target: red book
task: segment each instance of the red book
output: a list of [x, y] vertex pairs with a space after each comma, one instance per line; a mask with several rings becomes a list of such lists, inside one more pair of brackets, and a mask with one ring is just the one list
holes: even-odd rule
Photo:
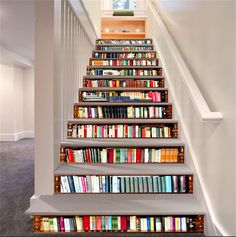
[[96, 229], [97, 231], [101, 231], [102, 229], [102, 222], [101, 218], [103, 217], [100, 216], [96, 216]]
[[68, 150], [68, 160], [70, 163], [74, 163], [74, 154], [73, 156], [74, 152], [73, 150]]
[[88, 159], [86, 159], [88, 163], [91, 163], [90, 155], [89, 150], [88, 148], [85, 149], [86, 153], [86, 158]]
[[118, 136], [118, 125], [115, 125], [115, 138], [119, 137]]
[[150, 87], [154, 87], [154, 81], [150, 81]]
[[60, 217], [59, 223], [60, 227], [60, 231], [63, 232], [65, 232], [64, 219], [63, 217]]
[[127, 217], [125, 216], [121, 216], [121, 231], [127, 231]]
[[161, 93], [160, 92], [156, 92], [156, 102], [161, 102]]
[[90, 216], [83, 216], [83, 223], [84, 231], [90, 231]]
[[106, 137], [105, 136], [105, 125], [102, 125], [102, 138]]
[[113, 163], [114, 161], [114, 149], [111, 149], [110, 152], [110, 163]]
[[88, 80], [88, 87], [92, 87], [92, 81], [90, 80]]
[[84, 125], [84, 138], [88, 137], [87, 136], [87, 125]]
[[136, 163], [140, 163], [141, 161], [141, 148], [137, 148], [136, 151]]
[[135, 134], [136, 136], [135, 131], [136, 125], [132, 125], [132, 138], [135, 138]]
[[132, 148], [129, 148], [128, 151], [128, 163], [132, 163]]

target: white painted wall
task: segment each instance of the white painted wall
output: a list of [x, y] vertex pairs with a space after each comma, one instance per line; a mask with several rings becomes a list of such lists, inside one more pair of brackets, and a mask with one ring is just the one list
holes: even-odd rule
[[34, 69], [32, 68], [28, 68], [30, 69], [24, 69], [23, 74], [24, 77], [23, 82], [24, 93], [23, 94], [23, 124], [24, 128], [25, 136], [29, 137], [33, 137], [34, 135]]
[[[197, 1], [177, 0], [173, 1], [167, 0], [157, 0], [158, 11], [161, 15], [168, 30], [172, 36], [202, 93], [212, 110], [222, 112], [224, 117], [223, 121], [219, 124], [203, 124], [199, 119], [198, 115], [184, 86], [179, 87], [179, 82], [175, 81], [174, 75], [168, 80], [175, 86], [173, 92], [177, 105], [178, 112], [180, 116], [189, 145], [192, 151], [192, 155], [196, 158], [195, 163], [199, 172], [199, 176], [206, 194], [213, 221], [220, 232], [225, 235], [236, 235], [236, 178], [235, 163], [236, 153], [235, 146], [236, 142], [235, 87], [236, 72], [235, 49], [236, 36], [235, 27], [236, 22], [235, 15], [235, 1]], [[169, 74], [171, 76], [171, 66]]]
[[34, 76], [33, 69], [26, 69], [12, 65], [6, 65], [0, 64], [0, 141], [16, 141], [23, 138], [34, 137], [34, 105], [33, 107], [34, 99]]
[[100, 37], [101, 31], [101, 0], [83, 0], [83, 3], [85, 7], [91, 21], [95, 29], [97, 35]]

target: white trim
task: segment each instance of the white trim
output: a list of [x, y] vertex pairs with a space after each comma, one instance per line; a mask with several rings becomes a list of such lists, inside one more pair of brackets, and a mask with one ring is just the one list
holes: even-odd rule
[[81, 26], [86, 33], [91, 43], [94, 47], [95, 41], [98, 37], [96, 33], [96, 31], [88, 14], [86, 8], [85, 8], [82, 0], [78, 0], [76, 1], [72, 0], [68, 0], [68, 1], [74, 10], [75, 14], [76, 13], [79, 20], [81, 24]]
[[196, 83], [194, 79], [186, 65], [179, 51], [175, 45], [162, 20], [157, 11], [152, 3], [148, 2], [148, 7], [150, 11], [153, 15], [155, 20], [159, 26], [166, 41], [170, 52], [177, 65], [182, 78], [187, 87], [194, 105], [202, 122], [215, 122], [219, 123], [223, 118], [223, 117], [222, 113], [218, 112], [212, 112], [209, 107], [203, 96]]
[[21, 56], [14, 52], [9, 50], [6, 48], [0, 46], [0, 62], [3, 64], [11, 64], [23, 67], [33, 67], [34, 65], [34, 61], [27, 58]]
[[28, 138], [34, 138], [34, 131], [20, 131], [22, 132], [14, 133], [0, 133], [0, 139], [1, 143], [3, 141], [17, 141], [21, 139]]

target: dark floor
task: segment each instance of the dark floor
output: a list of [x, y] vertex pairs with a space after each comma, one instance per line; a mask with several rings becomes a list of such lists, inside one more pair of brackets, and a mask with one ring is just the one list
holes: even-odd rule
[[[34, 173], [34, 162], [33, 158], [34, 150], [34, 143], [33, 139], [24, 139], [17, 142], [0, 142], [0, 236], [37, 236], [32, 234], [32, 224], [29, 216], [24, 214], [25, 210], [29, 207], [29, 201], [34, 192], [34, 183], [33, 179]], [[85, 233], [76, 235], [77, 236], [89, 237], [98, 236], [113, 237], [111, 236], [120, 237], [134, 237], [163, 236], [162, 234], [143, 234], [135, 233], [137, 234], [99, 233], [94, 234], [92, 233], [87, 234]], [[164, 236], [173, 236], [173, 234], [165, 234]], [[177, 234], [176, 235], [181, 236], [184, 234]], [[191, 236], [195, 236], [193, 233]], [[70, 236], [75, 236], [74, 234]], [[66, 234], [63, 234], [64, 237]]]

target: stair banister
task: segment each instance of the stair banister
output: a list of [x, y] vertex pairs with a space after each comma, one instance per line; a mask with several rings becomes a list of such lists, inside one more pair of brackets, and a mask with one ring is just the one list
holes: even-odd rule
[[[193, 104], [199, 116], [199, 119], [203, 122], [210, 122], [210, 123], [214, 122], [219, 123], [223, 119], [223, 115], [219, 112], [215, 112], [211, 111], [208, 105], [196, 83], [192, 75], [182, 57], [180, 53], [167, 30], [156, 8], [154, 1], [148, 1], [147, 5], [148, 21], [148, 31], [149, 37], [153, 38], [153, 42], [156, 47], [164, 67], [165, 69], [165, 60], [163, 56], [165, 54], [170, 54], [174, 63], [172, 64], [176, 66], [180, 77], [183, 81], [191, 98]], [[173, 84], [174, 76], [166, 78], [168, 81], [174, 98], [175, 95], [175, 90], [172, 89], [171, 88]], [[163, 42], [167, 45], [168, 51], [167, 53], [163, 50], [162, 43]], [[157, 32], [157, 28], [164, 40], [160, 42], [159, 34]], [[178, 100], [175, 99], [177, 107], [178, 105]], [[165, 70], [167, 72], [169, 71]]]

